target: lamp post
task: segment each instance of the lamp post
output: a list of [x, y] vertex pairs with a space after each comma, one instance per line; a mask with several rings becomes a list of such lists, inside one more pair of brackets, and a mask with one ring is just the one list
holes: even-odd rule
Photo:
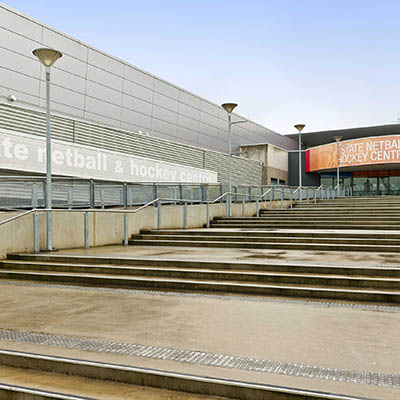
[[[46, 180], [45, 203], [47, 209], [51, 210], [52, 206], [51, 170], [51, 137], [50, 104], [50, 68], [58, 59], [62, 57], [62, 53], [56, 50], [47, 48], [38, 48], [32, 52], [46, 68]], [[48, 251], [52, 251], [52, 231], [51, 212], [52, 211], [47, 211], [46, 225], [47, 225], [46, 245]]]
[[231, 133], [232, 125], [247, 122], [247, 120], [241, 120], [232, 122], [231, 117], [232, 111], [237, 107], [237, 103], [225, 103], [220, 106], [228, 113], [228, 189], [227, 204], [228, 202], [227, 209], [227, 213], [229, 217], [232, 216], [232, 169], [231, 165], [232, 153], [232, 135]]
[[340, 158], [340, 154], [339, 149], [340, 151], [340, 145], [339, 143], [343, 136], [335, 136], [332, 138], [336, 141], [337, 145], [337, 173], [336, 182], [336, 186], [337, 192], [339, 189], [339, 175], [340, 177], [339, 170]]
[[298, 124], [294, 126], [298, 131], [299, 133], [298, 147], [298, 151], [299, 155], [298, 154], [299, 162], [299, 194], [300, 202], [302, 202], [302, 162], [301, 143], [301, 133], [305, 126], [304, 124]]
[[231, 115], [232, 111], [237, 107], [237, 104], [233, 103], [225, 103], [220, 106], [227, 112], [228, 116], [228, 195], [227, 199], [228, 205], [227, 207], [228, 211], [228, 216], [232, 217], [231, 206], [232, 178], [231, 169], [232, 145], [231, 125], [232, 127]]

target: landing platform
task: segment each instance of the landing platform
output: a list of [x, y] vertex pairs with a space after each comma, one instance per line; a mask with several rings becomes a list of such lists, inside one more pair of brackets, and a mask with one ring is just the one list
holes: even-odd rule
[[[0, 348], [107, 362], [244, 381], [254, 382], [380, 399], [398, 399], [400, 395], [400, 307], [373, 306], [347, 303], [312, 302], [286, 299], [204, 294], [79, 287], [18, 282], [3, 282], [1, 284], [0, 301], [3, 306], [0, 315]], [[150, 257], [213, 260], [217, 259], [254, 261], [267, 260], [295, 260], [307, 262], [382, 264], [397, 261], [384, 254], [341, 253], [328, 255], [319, 253], [263, 250], [203, 249], [128, 246], [108, 246], [96, 249], [59, 251], [55, 254], [98, 255], [116, 257]], [[0, 377], [5, 372], [0, 369]]]

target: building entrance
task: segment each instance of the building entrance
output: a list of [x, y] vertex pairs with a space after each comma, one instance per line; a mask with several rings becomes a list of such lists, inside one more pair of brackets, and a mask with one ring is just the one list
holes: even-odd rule
[[[352, 187], [353, 192], [353, 196], [363, 196], [386, 195], [400, 195], [400, 176], [340, 176], [340, 185], [346, 187]], [[328, 175], [321, 175], [321, 184], [327, 187], [333, 188], [336, 187], [336, 177]]]

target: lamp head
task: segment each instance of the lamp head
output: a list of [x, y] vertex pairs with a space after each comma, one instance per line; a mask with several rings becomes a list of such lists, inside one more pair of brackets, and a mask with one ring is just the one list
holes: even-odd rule
[[232, 112], [237, 106], [237, 104], [233, 103], [225, 103], [221, 105], [222, 108], [229, 113], [233, 113]]
[[338, 142], [344, 137], [342, 136], [335, 136], [333, 137], [336, 142]]
[[33, 53], [45, 67], [51, 67], [58, 59], [62, 57], [62, 53], [56, 50], [48, 48], [39, 48], [34, 50], [33, 50], [32, 54]]
[[298, 124], [294, 126], [298, 131], [299, 133], [304, 129], [305, 125], [303, 124]]

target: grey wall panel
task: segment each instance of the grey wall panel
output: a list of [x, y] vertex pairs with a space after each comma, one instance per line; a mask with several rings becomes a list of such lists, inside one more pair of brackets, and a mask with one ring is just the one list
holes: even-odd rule
[[75, 40], [72, 40], [66, 36], [62, 34], [58, 33], [51, 29], [44, 27], [43, 30], [43, 44], [50, 47], [57, 49], [63, 49], [63, 54], [66, 55], [72, 56], [81, 60], [86, 61], [88, 56], [88, 48], [84, 45]]
[[0, 16], [1, 26], [11, 31], [18, 32], [23, 32], [24, 36], [38, 42], [42, 41], [42, 26], [39, 24], [31, 20], [26, 18], [22, 15], [17, 13], [2, 5], [1, 4], [0, 11]]
[[142, 130], [143, 128], [147, 131], [151, 130], [152, 122], [151, 117], [147, 115], [130, 110], [131, 109], [122, 108], [121, 115], [121, 121], [141, 127]]
[[9, 69], [3, 68], [0, 65], [0, 85], [6, 88], [10, 88], [10, 93], [14, 89], [20, 92], [29, 94], [34, 96], [38, 96], [39, 90], [39, 80], [35, 78], [24, 75]]
[[158, 118], [153, 118], [152, 123], [152, 129], [153, 131], [157, 131], [161, 133], [167, 132], [172, 136], [176, 137], [177, 131], [177, 127], [175, 123], [172, 123], [157, 119]]
[[102, 101], [98, 99], [89, 97], [87, 95], [86, 100], [86, 111], [91, 113], [95, 113], [115, 120], [119, 120], [121, 112], [121, 107], [112, 104], [107, 102]]
[[[52, 85], [50, 95], [52, 101], [82, 110], [83, 110], [84, 106], [85, 98], [84, 94], [80, 93], [70, 90], [64, 88], [57, 85]], [[42, 100], [45, 100], [45, 95], [46, 91], [45, 86], [45, 82], [41, 81], [41, 86], [40, 91]]]
[[39, 43], [32, 40], [21, 35], [4, 28], [0, 26], [0, 47], [12, 50], [22, 55], [25, 55], [35, 60], [35, 58], [31, 52], [36, 48]]
[[112, 57], [102, 53], [95, 49], [89, 47], [88, 56], [88, 63], [93, 66], [101, 66], [101, 68], [111, 73], [120, 77], [124, 77], [124, 68], [123, 63], [116, 59]]
[[173, 112], [159, 106], [155, 105], [153, 105], [153, 116], [155, 119], [159, 119], [174, 124], [176, 124], [177, 120], [177, 112]]
[[[100, 68], [95, 67], [89, 64], [87, 66], [87, 79], [97, 83], [99, 83], [112, 89], [122, 91], [123, 78], [106, 71]], [[60, 59], [59, 65], [62, 66]]]
[[169, 97], [173, 99], [178, 100], [179, 98], [179, 89], [162, 81], [158, 79], [154, 79], [154, 90], [159, 93]]
[[143, 86], [130, 81], [131, 80], [124, 79], [123, 84], [123, 92], [128, 95], [151, 103], [153, 102], [153, 98], [154, 92], [150, 89], [147, 88]]
[[11, 70], [31, 77], [38, 78], [40, 71], [40, 63], [33, 59], [19, 54], [7, 49], [0, 48], [0, 59], [7, 60], [7, 68]]
[[153, 100], [154, 104], [160, 106], [169, 110], [173, 112], [178, 112], [179, 104], [177, 100], [171, 99], [171, 98], [155, 92]]
[[199, 132], [200, 130], [200, 122], [197, 120], [190, 118], [187, 117], [183, 115], [178, 114], [178, 118], [177, 122], [178, 126], [186, 128]]
[[113, 88], [108, 87], [92, 81], [87, 80], [86, 91], [87, 96], [93, 97], [97, 99], [104, 99], [108, 102], [119, 106], [121, 105], [122, 95], [121, 91], [112, 89]]
[[185, 104], [181, 102], [180, 104], [179, 102], [179, 108], [178, 113], [182, 115], [198, 121], [200, 120], [200, 110], [191, 106]]
[[130, 80], [130, 81], [142, 86], [146, 87], [149, 89], [153, 90], [154, 86], [154, 77], [147, 73], [143, 72], [132, 66], [126, 65], [125, 63], [124, 68], [124, 75], [125, 79]]
[[194, 95], [183, 90], [180, 90], [179, 97], [180, 102], [184, 104], [188, 105], [197, 109], [200, 110], [201, 100], [199, 97], [197, 97]]
[[[95, 122], [113, 127], [120, 127], [121, 123], [120, 119], [114, 119], [107, 116], [105, 116], [101, 114], [93, 113], [86, 111], [85, 110], [84, 117], [84, 118], [88, 120], [90, 122]], [[91, 141], [95, 140], [93, 137]]]
[[86, 88], [86, 80], [82, 77], [78, 75], [73, 74], [57, 68], [52, 68], [51, 73], [51, 81], [52, 83], [70, 90], [80, 93], [85, 94]]
[[151, 103], [142, 100], [135, 97], [130, 96], [126, 94], [122, 94], [122, 107], [129, 109], [133, 111], [142, 113], [146, 115], [151, 116], [153, 107]]
[[[67, 54], [63, 54], [63, 56], [52, 68], [52, 70], [59, 69], [71, 74], [78, 76], [86, 80], [86, 75], [88, 67], [87, 63], [83, 60], [73, 57]], [[69, 81], [64, 81], [63, 83], [68, 86]], [[43, 74], [44, 76], [44, 71]]]

